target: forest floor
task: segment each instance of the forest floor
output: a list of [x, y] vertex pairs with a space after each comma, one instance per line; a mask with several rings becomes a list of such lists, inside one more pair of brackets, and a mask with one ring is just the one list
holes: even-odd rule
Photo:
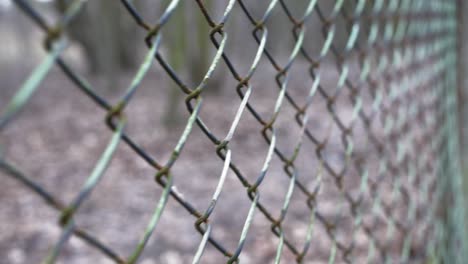
[[[113, 134], [105, 125], [106, 112], [97, 106], [58, 71], [54, 70], [39, 88], [25, 108], [0, 134], [2, 157], [65, 204], [72, 201], [92, 170]], [[121, 142], [108, 170], [76, 215], [77, 225], [97, 237], [122, 256], [129, 256], [142, 236], [162, 192], [162, 188], [154, 180], [155, 170], [129, 148], [125, 143]], [[0, 172], [0, 248], [1, 264], [39, 263], [57, 241], [61, 231], [58, 221], [60, 213], [47, 205], [40, 197], [4, 173]], [[163, 123], [167, 101], [168, 89], [174, 89], [165, 76], [152, 72], [145, 79], [126, 110], [128, 121], [126, 131], [134, 141], [163, 165], [167, 160], [181, 135], [188, 116], [182, 97], [177, 102], [181, 122], [169, 129]], [[317, 146], [305, 137], [296, 162], [297, 177], [310, 191], [321, 184], [316, 209], [330, 223], [339, 223], [335, 236], [344, 244], [355, 243], [354, 256], [356, 263], [369, 252], [369, 237], [359, 228], [351, 234], [353, 216], [345, 199], [332, 178], [320, 165], [316, 152]], [[172, 170], [176, 190], [200, 212], [204, 212], [209, 205], [223, 168], [223, 162], [216, 154], [216, 147], [196, 125]], [[161, 263], [175, 264], [190, 263], [202, 238], [193, 225], [197, 219], [170, 197], [160, 220], [141, 257], [142, 264]], [[210, 218], [213, 237], [231, 252], [236, 249], [251, 202], [244, 187], [233, 172], [229, 171], [218, 202]], [[261, 172], [269, 147], [261, 133], [262, 127], [246, 109], [229, 145], [232, 152], [232, 161], [252, 184]], [[324, 158], [334, 169], [342, 168], [346, 158], [340, 130], [333, 121], [324, 99], [317, 93], [312, 102], [308, 127], [318, 139], [323, 140], [330, 135], [323, 152]], [[235, 90], [236, 84], [233, 80], [226, 80], [222, 92], [205, 96], [200, 115], [206, 124], [218, 138], [224, 138], [228, 132], [241, 101]], [[257, 209], [240, 257], [242, 263], [273, 263], [279, 240], [271, 230], [271, 222]], [[274, 155], [265, 178], [259, 188], [260, 200], [276, 219], [280, 216], [290, 179], [283, 169], [284, 163]], [[304, 246], [311, 213], [306, 202], [307, 198], [296, 185], [283, 225], [284, 235], [300, 252]], [[295, 110], [285, 99], [275, 125], [278, 147], [288, 158], [292, 155], [301, 131], [295, 120]], [[250, 102], [265, 119], [271, 118], [279, 90], [274, 81], [274, 71], [267, 72], [264, 79], [255, 76], [252, 82], [254, 89]], [[74, 236], [66, 245], [59, 257], [59, 263], [113, 263], [98, 251]], [[322, 263], [328, 261], [334, 244], [323, 223], [315, 219], [310, 247], [303, 263]], [[298, 72], [289, 85], [291, 94], [302, 106], [313, 82], [307, 74]], [[101, 88], [101, 95], [114, 104], [130, 82], [129, 77], [121, 76], [112, 92]], [[353, 106], [344, 91], [335, 112], [344, 120], [351, 120]], [[345, 187], [354, 196], [359, 189], [360, 176], [354, 167], [348, 170]], [[223, 263], [227, 258], [209, 244], [200, 263]], [[354, 152], [366, 156], [373, 153], [364, 153], [366, 134], [358, 123], [354, 130], [359, 136], [354, 138]], [[336, 86], [337, 73], [322, 76], [322, 83], [331, 89]], [[283, 263], [292, 263], [295, 257], [285, 245], [282, 256]], [[0, 101], [3, 107], [15, 90], [6, 89]], [[337, 262], [342, 259], [342, 252], [338, 249]], [[93, 85], [100, 87], [103, 83], [93, 80]]]

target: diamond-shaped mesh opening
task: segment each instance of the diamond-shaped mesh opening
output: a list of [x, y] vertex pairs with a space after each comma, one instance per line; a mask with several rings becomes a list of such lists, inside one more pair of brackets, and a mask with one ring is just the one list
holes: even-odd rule
[[[454, 191], [458, 176], [456, 138], [456, 1], [350, 1], [336, 0], [284, 1], [166, 1], [151, 3], [124, 0], [110, 4], [81, 1], [58, 1], [52, 5], [16, 0], [14, 13], [21, 11], [34, 21], [23, 25], [33, 28], [29, 37], [38, 47], [28, 49], [35, 66], [23, 65], [31, 74], [24, 74], [24, 81], [5, 82], [20, 88], [6, 90], [3, 111], [0, 116], [1, 142], [0, 168], [8, 179], [0, 189], [8, 206], [0, 211], [0, 219], [10, 223], [27, 242], [2, 245], [16, 236], [14, 230], [0, 233], [0, 250], [13, 263], [31, 251], [30, 259], [44, 262], [99, 263], [105, 259], [119, 263], [188, 263], [415, 263], [436, 262], [457, 263], [449, 257], [463, 249], [461, 234], [453, 234], [454, 211], [460, 209], [459, 193]], [[32, 199], [29, 190], [37, 194], [57, 212], [53, 213], [44, 204], [26, 209], [28, 215], [17, 222], [15, 208], [24, 208]], [[121, 74], [114, 72], [117, 65], [100, 63], [108, 57], [118, 57], [122, 66], [136, 58], [138, 66]], [[102, 31], [101, 35], [80, 42], [80, 27]], [[86, 59], [82, 58], [88, 46], [97, 43], [102, 48]], [[86, 67], [92, 72], [105, 67], [108, 79], [87, 74]], [[31, 237], [19, 226], [27, 226], [29, 220], [33, 222]], [[49, 224], [57, 217], [60, 228]], [[115, 53], [116, 44], [121, 43], [122, 52]], [[136, 44], [122, 47], [125, 41]]]

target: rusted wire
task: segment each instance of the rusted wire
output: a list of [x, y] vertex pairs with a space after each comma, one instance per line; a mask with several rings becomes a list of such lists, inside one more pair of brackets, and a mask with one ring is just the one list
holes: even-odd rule
[[[0, 157], [0, 168], [40, 196], [50, 205], [61, 212], [60, 223], [64, 229], [60, 238], [45, 258], [44, 263], [54, 263], [70, 236], [76, 235], [117, 263], [136, 263], [158, 223], [170, 196], [193, 216], [194, 229], [200, 233], [200, 242], [192, 263], [199, 263], [206, 247], [210, 244], [226, 257], [226, 263], [239, 263], [255, 214], [260, 213], [271, 225], [271, 231], [278, 239], [274, 263], [281, 262], [283, 250], [288, 250], [299, 264], [314, 257], [309, 248], [325, 238], [316, 236], [313, 231], [320, 225], [331, 244], [325, 258], [327, 262], [365, 263], [462, 263], [461, 253], [450, 254], [463, 251], [463, 237], [456, 237], [457, 246], [446, 242], [450, 233], [444, 227], [462, 225], [459, 216], [446, 219], [439, 214], [447, 195], [456, 201], [449, 211], [461, 210], [460, 191], [452, 191], [460, 176], [457, 147], [455, 70], [456, 60], [456, 1], [429, 0], [362, 0], [308, 1], [300, 15], [291, 10], [292, 1], [271, 0], [261, 15], [256, 17], [245, 0], [229, 0], [225, 6], [221, 17], [216, 18], [202, 0], [196, 0], [196, 12], [205, 19], [210, 31], [207, 36], [216, 51], [203, 79], [194, 87], [190, 87], [159, 51], [164, 39], [162, 30], [170, 20], [179, 18], [173, 14], [181, 4], [179, 0], [169, 2], [155, 24], [146, 21], [130, 0], [120, 0], [121, 4], [147, 36], [141, 42], [149, 49], [132, 83], [114, 106], [95, 93], [93, 87], [60, 56], [67, 44], [63, 33], [86, 1], [74, 0], [56, 25], [48, 24], [41, 13], [24, 0], [15, 0], [16, 5], [35, 22], [45, 35], [44, 46], [49, 55], [28, 78], [0, 117], [0, 129], [4, 128], [18, 113], [55, 63], [76, 87], [107, 113], [106, 124], [113, 132], [113, 136], [92, 173], [71, 204], [65, 205], [7, 161], [8, 157]], [[76, 225], [73, 218], [75, 213], [99, 181], [120, 141], [126, 144], [155, 170], [155, 182], [164, 190], [140, 241], [128, 257], [121, 256]], [[185, 104], [190, 116], [176, 146], [166, 162], [157, 161], [144, 147], [137, 144], [124, 130], [127, 117], [124, 110], [155, 60], [185, 95]], [[204, 208], [197, 208], [174, 188], [172, 168], [177, 162], [192, 131], [197, 126], [212, 143], [223, 166], [211, 203]], [[226, 189], [225, 179], [229, 171], [236, 175], [251, 202], [236, 248], [228, 248], [215, 237], [210, 219], [222, 191]], [[227, 135], [216, 135], [200, 116], [208, 81], [223, 64], [237, 85], [225, 89], [236, 89], [238, 95], [237, 110]], [[258, 131], [268, 148], [261, 170], [252, 182], [243, 171], [243, 164], [233, 162], [231, 144], [243, 115], [251, 115], [258, 124]], [[233, 14], [250, 22], [251, 39], [257, 43], [257, 48], [246, 73], [241, 73], [225, 49], [231, 38], [226, 28]], [[262, 62], [274, 68], [277, 90], [274, 107], [268, 116], [263, 115], [250, 98], [256, 87], [252, 80]], [[279, 215], [275, 215], [261, 198], [263, 180], [267, 177], [274, 157], [278, 158], [289, 183]], [[284, 231], [284, 222], [293, 199], [299, 191], [306, 198], [302, 201], [307, 207], [309, 216], [302, 246]], [[278, 118], [284, 107], [291, 107], [295, 113], [293, 118], [300, 132], [294, 143], [292, 154], [279, 147], [278, 140]], [[278, 30], [268, 22], [278, 14], [286, 17], [289, 31], [280, 33], [294, 40], [293, 46], [283, 52], [289, 55], [285, 63], [268, 45], [271, 33]], [[310, 88], [304, 96], [304, 104], [292, 94], [292, 68], [298, 65], [307, 69], [309, 75], [304, 86]], [[317, 98], [325, 108], [324, 117], [330, 128], [324, 139], [310, 124]], [[340, 201], [336, 215], [332, 218], [319, 208], [323, 201], [322, 188], [336, 188], [335, 198]], [[305, 143], [313, 146], [315, 155], [307, 158], [316, 161], [317, 173], [300, 171], [297, 161]], [[339, 132], [339, 148], [344, 162], [337, 167], [327, 156], [327, 149], [331, 147], [332, 127]], [[317, 54], [311, 52], [304, 38], [310, 34], [322, 41]], [[323, 80], [330, 61], [337, 76], [332, 83]], [[339, 25], [344, 22], [344, 45], [337, 42]], [[342, 118], [343, 104], [350, 104], [351, 117]], [[320, 25], [320, 31], [313, 31], [310, 22], [313, 16]], [[359, 234], [366, 235], [367, 243], [361, 246], [355, 237]], [[356, 152], [358, 143], [366, 151], [364, 157]], [[349, 187], [349, 181], [356, 181], [358, 187]], [[312, 186], [307, 175], [318, 183]]]

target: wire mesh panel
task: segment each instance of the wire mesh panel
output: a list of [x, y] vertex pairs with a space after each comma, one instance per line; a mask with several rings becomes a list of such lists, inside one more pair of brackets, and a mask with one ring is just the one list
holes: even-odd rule
[[[103, 125], [109, 128], [108, 142], [80, 187], [65, 195], [41, 186], [34, 175], [28, 175], [5, 154], [0, 159], [3, 176], [15, 179], [58, 211], [61, 232], [43, 257], [44, 264], [67, 259], [64, 253], [73, 237], [78, 237], [105, 258], [118, 263], [134, 263], [158, 244], [158, 236], [166, 232], [176, 238], [191, 233], [191, 254], [176, 250], [176, 254], [189, 255], [183, 262], [208, 263], [462, 263], [463, 241], [460, 171], [458, 159], [456, 77], [457, 6], [454, 0], [301, 1], [300, 9], [294, 1], [275, 0], [258, 2], [236, 0], [218, 2], [223, 12], [208, 7], [208, 1], [196, 0], [190, 11], [193, 17], [200, 17], [209, 31], [202, 37], [207, 38], [211, 57], [209, 65], [170, 65], [166, 50], [171, 44], [166, 35], [187, 34], [186, 42], [202, 51], [186, 32], [171, 32], [170, 24], [182, 19], [185, 14], [179, 10], [185, 1], [171, 0], [164, 4], [157, 17], [145, 17], [134, 1], [115, 2], [146, 36], [140, 42], [148, 49], [131, 82], [116, 102], [112, 103], [63, 55], [69, 45], [68, 29], [87, 1], [70, 1], [59, 19], [52, 24], [46, 14], [26, 0], [15, 0], [16, 7], [27, 15], [43, 33], [43, 45], [47, 55], [25, 80], [0, 114], [0, 129], [7, 130], [21, 118], [21, 111], [55, 65], [71, 83], [62, 89], [78, 89], [87, 103], [99, 106], [96, 114], [105, 114]], [[120, 145], [125, 145], [154, 172], [147, 182], [158, 186], [160, 196], [145, 211], [151, 213], [137, 234], [139, 239], [121, 250], [80, 224], [79, 211], [92, 195], [106, 195], [98, 187], [101, 179], [112, 176], [105, 173]], [[160, 86], [160, 97], [176, 88], [188, 113], [179, 119], [184, 124], [170, 150], [139, 143], [131, 133], [133, 115], [126, 110], [137, 95], [141, 82], [153, 74], [170, 78], [170, 83], [154, 81], [152, 86]], [[190, 222], [189, 228], [158, 229], [159, 222], [169, 217], [166, 208], [172, 204], [188, 212], [180, 216]], [[216, 87], [222, 87], [228, 99], [215, 109], [206, 107], [219, 98], [209, 92]], [[190, 68], [200, 68], [204, 77], [197, 81], [188, 80], [183, 72]], [[199, 139], [208, 146], [196, 148], [196, 154], [187, 154], [184, 150]], [[235, 231], [220, 228], [223, 217], [238, 227]], [[217, 164], [216, 168], [199, 173], [203, 164]], [[199, 191], [178, 189], [187, 181]], [[142, 112], [139, 118], [151, 118], [152, 112]], [[212, 155], [201, 163], [196, 157]], [[206, 198], [194, 200], [193, 192]], [[224, 78], [221, 82], [213, 81], [218, 74]], [[69, 118], [80, 119], [80, 113], [74, 113]], [[240, 19], [243, 23], [241, 29], [235, 27]], [[288, 44], [280, 45], [280, 39], [287, 39]], [[131, 235], [122, 233], [119, 240]]]

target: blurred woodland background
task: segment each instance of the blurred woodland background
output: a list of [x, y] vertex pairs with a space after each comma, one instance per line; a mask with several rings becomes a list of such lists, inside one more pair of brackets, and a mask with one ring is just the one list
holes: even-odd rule
[[[134, 72], [141, 63], [146, 48], [144, 41], [145, 32], [136, 24], [118, 1], [88, 1], [84, 8], [72, 22], [67, 31], [71, 44], [66, 53], [76, 68], [89, 75], [99, 78], [103, 83], [98, 89], [118, 90], [119, 78], [126, 73]], [[197, 10], [195, 1], [182, 1], [174, 14], [178, 19], [171, 19], [163, 29], [163, 53], [174, 70], [186, 78], [189, 83], [198, 84], [205, 74], [216, 50], [209, 37], [209, 27], [201, 13]], [[0, 48], [0, 63], [2, 80], [16, 83], [28, 72], [44, 57], [45, 53], [40, 41], [42, 35], [20, 11], [14, 7], [10, 0], [1, 0], [0, 5], [0, 29], [4, 42]], [[249, 65], [258, 46], [252, 35], [250, 22], [240, 10], [234, 10], [229, 22], [225, 28], [230, 37], [227, 47], [227, 54], [237, 54], [231, 58], [238, 65]], [[268, 23], [268, 27], [275, 28], [269, 35], [267, 46], [276, 56], [288, 57], [295, 43], [292, 33], [292, 25], [286, 15], [279, 9], [275, 9]], [[307, 24], [309, 34], [306, 35], [305, 44], [313, 54], [318, 54], [325, 40], [322, 35], [323, 27], [317, 16], [313, 16]], [[149, 19], [159, 16], [170, 1], [134, 0], [135, 7], [141, 11], [142, 16]], [[47, 18], [56, 18], [62, 14], [70, 0], [43, 0], [33, 2], [38, 9], [47, 14]], [[167, 108], [166, 124], [171, 125], [173, 121], [178, 120], [176, 104], [180, 94], [176, 89], [170, 89], [166, 94], [170, 102]], [[347, 38], [345, 21], [341, 19], [338, 23], [334, 44], [340, 49], [345, 45]], [[220, 17], [228, 1], [224, 0], [220, 1], [206, 0], [205, 5], [216, 17]], [[252, 15], [261, 16], [270, 2], [266, 1], [256, 2], [245, 1]], [[221, 93], [225, 85], [221, 85], [226, 74], [221, 70], [216, 73], [216, 80], [210, 84], [212, 93]], [[291, 1], [289, 6], [293, 15], [300, 16], [310, 1]], [[330, 12], [334, 5], [334, 1], [323, 1], [320, 5], [324, 13]], [[344, 8], [351, 14], [353, 5], [349, 2]], [[234, 9], [241, 9], [237, 4]]]
[[[82, 185], [112, 134], [104, 125], [105, 113], [81, 93], [57, 68], [53, 68], [19, 116], [2, 133], [0, 140], [0, 155], [4, 155], [54, 195], [65, 201], [70, 201]], [[144, 41], [146, 32], [137, 25], [118, 0], [89, 0], [79, 14], [71, 22], [66, 31], [69, 44], [62, 56], [78, 74], [88, 79], [97, 94], [111, 102], [117, 102], [130, 83], [148, 50]], [[127, 256], [139, 239], [163, 190], [154, 182], [154, 168], [145, 163], [126, 146], [120, 145], [111, 166], [92, 196], [81, 209], [77, 218], [82, 226]], [[125, 131], [158, 160], [167, 160], [178, 141], [189, 115], [184, 102], [186, 96], [164, 71], [155, 61], [126, 110], [129, 121]], [[39, 262], [56, 240], [61, 230], [57, 224], [57, 212], [49, 208], [35, 195], [18, 183], [0, 174], [0, 257], [0, 264], [7, 263], [15, 264]], [[191, 87], [196, 87], [207, 72], [217, 50], [210, 39], [210, 28], [195, 1], [182, 1], [162, 30], [161, 54], [182, 79]], [[26, 78], [47, 54], [43, 46], [44, 33], [9, 0], [0, 0], [0, 107], [8, 102]], [[174, 169], [176, 188], [198, 208], [205, 208], [209, 203], [223, 165], [216, 154], [216, 149], [200, 130], [195, 129]], [[179, 264], [190, 262], [201, 238], [194, 228], [195, 219], [170, 198], [161, 221], [142, 258], [142, 264], [162, 263]], [[238, 84], [222, 61], [217, 67], [204, 92], [205, 103], [201, 113], [209, 127], [218, 135], [227, 134], [240, 102], [235, 89]], [[214, 234], [230, 248], [235, 248], [250, 204], [244, 188], [230, 170], [226, 180], [227, 187], [213, 216]], [[251, 115], [244, 114], [232, 142], [233, 158], [252, 182], [258, 175], [269, 147], [261, 135], [262, 128]], [[242, 74], [249, 70], [259, 46], [252, 35], [254, 27], [236, 4], [224, 29], [229, 35], [225, 53]], [[341, 131], [334, 122], [325, 99], [315, 96], [312, 106], [310, 128], [321, 139], [331, 136], [322, 153], [332, 167], [340, 168], [345, 162], [345, 149], [341, 140]], [[277, 239], [271, 232], [271, 223], [258, 213], [253, 222], [251, 239], [242, 253], [242, 264], [269, 263], [275, 259]], [[296, 42], [291, 21], [281, 8], [275, 8], [266, 26], [269, 30], [266, 47], [281, 64], [287, 62]], [[263, 55], [251, 82], [256, 88], [249, 101], [264, 116], [271, 114], [279, 91], [275, 79], [277, 71]], [[283, 171], [283, 163], [274, 156], [268, 176], [262, 186], [262, 198], [276, 215], [280, 213], [289, 180]], [[465, 102], [468, 97], [468, 47], [468, 27], [460, 26], [459, 43], [460, 53], [459, 95], [461, 138], [468, 139], [468, 110]], [[296, 191], [284, 226], [286, 235], [296, 242], [298, 248], [304, 244], [310, 209], [304, 204], [305, 196]], [[293, 153], [300, 130], [294, 120], [296, 111], [286, 103], [277, 121], [278, 145], [284, 152]], [[296, 100], [304, 104], [312, 82], [308, 69], [310, 65], [299, 55], [291, 68], [290, 91]], [[315, 145], [307, 141], [296, 163], [306, 186], [312, 189], [317, 187], [316, 175], [322, 173], [317, 160]], [[74, 237], [63, 253], [61, 263], [112, 263]], [[307, 31], [303, 45], [314, 58], [318, 58], [325, 43], [325, 26], [315, 11], [306, 22]], [[328, 218], [338, 217], [347, 203], [333, 181], [329, 180], [318, 209]], [[310, 264], [327, 262], [333, 242], [323, 226], [316, 224], [314, 231], [318, 237], [309, 254], [316, 258], [303, 263]], [[323, 89], [332, 92], [336, 89], [340, 74], [335, 56], [328, 52], [320, 62]], [[145, 20], [155, 24], [171, 0], [135, 0], [131, 1]], [[53, 24], [62, 16], [70, 0], [28, 1]], [[378, 157], [366, 144], [365, 126], [359, 123], [355, 126], [354, 153], [377, 165]], [[350, 24], [340, 15], [335, 19], [336, 31], [333, 43], [338, 50], [343, 50], [349, 37]], [[369, 240], [366, 234], [357, 232], [355, 238], [349, 238], [349, 225], [343, 224], [343, 230], [337, 231], [339, 239], [356, 239], [356, 255], [365, 255]], [[346, 120], [351, 120], [354, 105], [343, 95], [338, 101], [336, 115]], [[245, 4], [254, 17], [262, 17], [271, 1], [245, 0]], [[218, 19], [222, 16], [228, 0], [204, 0], [208, 12]], [[301, 17], [310, 1], [306, 0], [287, 1], [293, 17]], [[202, 263], [222, 263], [226, 258], [210, 246], [206, 252]], [[343, 183], [353, 191], [359, 190], [358, 171], [350, 171], [348, 182]], [[460, 23], [468, 26], [468, 4], [460, 0]], [[317, 0], [323, 14], [330, 14], [336, 1]], [[370, 25], [363, 24], [356, 43], [365, 42]], [[345, 0], [343, 10], [350, 15], [356, 7], [356, 1]], [[362, 97], [366, 110], [372, 107], [370, 94], [363, 92]], [[416, 239], [411, 248], [417, 263], [418, 249], [424, 246]], [[293, 263], [295, 256], [284, 249], [283, 263]], [[391, 183], [383, 182], [382, 198], [389, 197]], [[355, 80], [359, 74], [351, 61], [349, 77]], [[343, 223], [353, 223], [349, 214], [341, 219]], [[364, 9], [368, 11], [376, 1], [367, 1]], [[376, 138], [382, 136], [382, 127], [377, 127]], [[404, 208], [404, 199], [394, 202]], [[462, 140], [462, 146], [465, 151], [468, 140]], [[377, 172], [377, 166], [371, 165], [370, 171]]]

